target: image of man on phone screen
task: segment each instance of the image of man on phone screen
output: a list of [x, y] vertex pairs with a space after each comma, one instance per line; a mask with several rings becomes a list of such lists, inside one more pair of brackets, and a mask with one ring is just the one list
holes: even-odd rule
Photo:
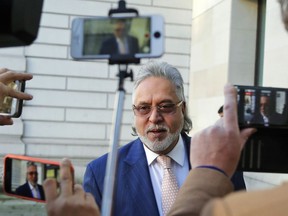
[[26, 183], [20, 186], [16, 189], [16, 194], [22, 196], [39, 199], [44, 200], [45, 200], [44, 192], [43, 188], [40, 184], [36, 183], [38, 182], [38, 178], [37, 165], [33, 162], [27, 162], [26, 182]]
[[127, 23], [125, 19], [117, 19], [113, 24], [113, 36], [112, 36], [107, 39], [105, 39], [101, 45], [100, 52], [100, 54], [121, 55], [134, 54], [139, 52], [139, 46], [138, 39], [135, 37], [128, 35]]

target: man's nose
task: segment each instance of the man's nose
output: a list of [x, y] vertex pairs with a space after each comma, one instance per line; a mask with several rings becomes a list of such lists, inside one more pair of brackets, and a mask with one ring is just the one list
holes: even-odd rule
[[163, 120], [163, 118], [162, 114], [158, 111], [157, 107], [152, 107], [152, 109], [149, 117], [149, 121], [155, 123]]

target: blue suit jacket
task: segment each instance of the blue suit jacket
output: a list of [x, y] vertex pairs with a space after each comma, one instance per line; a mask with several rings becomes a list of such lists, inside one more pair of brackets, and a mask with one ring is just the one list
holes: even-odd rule
[[[33, 198], [33, 195], [29, 185], [27, 181], [26, 183], [18, 187], [15, 192], [17, 195]], [[45, 200], [45, 196], [43, 188], [41, 185], [37, 184], [37, 185], [41, 198], [39, 199], [44, 200]]]
[[[148, 167], [147, 161], [143, 145], [139, 138], [124, 146], [119, 149], [118, 157], [117, 172], [115, 180], [114, 206], [113, 215], [133, 216], [137, 215], [138, 216], [158, 216], [159, 214]], [[93, 194], [96, 201], [101, 209], [101, 205], [104, 186], [104, 180], [106, 168], [107, 154], [89, 163], [86, 170], [84, 178], [84, 190]], [[242, 173], [237, 173], [236, 180], [236, 187], [245, 189], [245, 185]], [[186, 152], [189, 159], [190, 139], [186, 134], [181, 134], [186, 148]]]
[[[120, 54], [117, 41], [115, 37], [113, 35], [112, 37], [107, 39], [104, 41], [103, 42], [100, 48], [100, 49], [99, 53], [102, 54]], [[128, 44], [129, 54], [134, 54], [139, 52], [139, 48], [138, 39], [134, 37], [130, 36], [127, 36], [127, 40]]]

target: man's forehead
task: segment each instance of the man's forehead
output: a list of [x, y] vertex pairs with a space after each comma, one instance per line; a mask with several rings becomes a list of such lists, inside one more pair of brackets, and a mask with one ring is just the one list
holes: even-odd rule
[[33, 165], [31, 165], [26, 168], [29, 170], [33, 170], [37, 169], [37, 166]]

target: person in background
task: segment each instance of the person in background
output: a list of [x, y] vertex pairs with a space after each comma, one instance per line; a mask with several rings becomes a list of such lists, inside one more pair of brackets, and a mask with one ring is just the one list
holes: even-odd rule
[[218, 109], [218, 113], [219, 117], [223, 117], [223, 105]]
[[[13, 82], [17, 80], [30, 80], [34, 77], [31, 74], [15, 72], [5, 68], [0, 68], [0, 101], [3, 101], [5, 97], [9, 96], [14, 98], [26, 100], [30, 100], [33, 98], [32, 95], [14, 90], [8, 86], [11, 82]], [[14, 123], [13, 122], [12, 118], [8, 116], [0, 115], [0, 125], [11, 125]]]
[[115, 34], [104, 41], [103, 42], [100, 48], [100, 54], [122, 54], [120, 55], [134, 54], [139, 52], [139, 46], [138, 39], [132, 36], [128, 35], [128, 33], [127, 24], [125, 19], [117, 19], [113, 25], [113, 34]]

